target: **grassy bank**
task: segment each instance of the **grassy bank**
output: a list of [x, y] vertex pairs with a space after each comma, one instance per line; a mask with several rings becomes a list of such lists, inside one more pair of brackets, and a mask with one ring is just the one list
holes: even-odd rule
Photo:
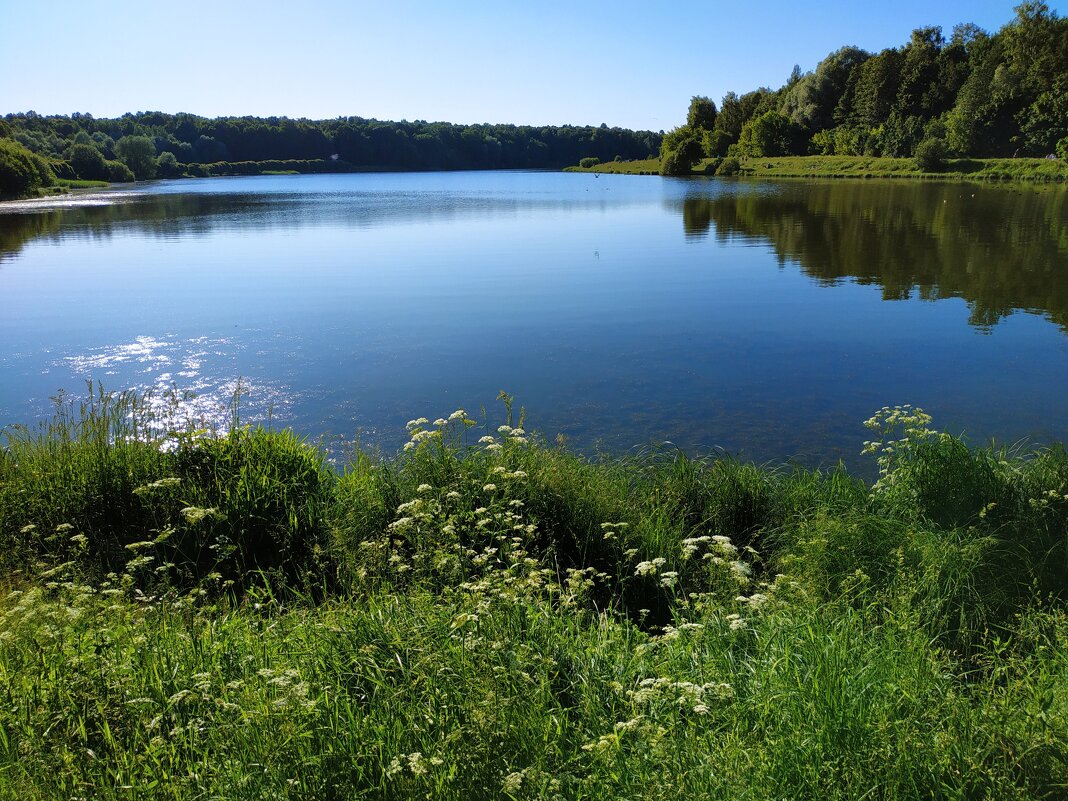
[[568, 172], [587, 172], [607, 174], [627, 174], [658, 175], [660, 167], [659, 159], [645, 159], [643, 160], [616, 161], [601, 163], [589, 168], [575, 166], [564, 168]]
[[103, 188], [109, 185], [107, 181], [75, 179], [57, 179], [54, 188], [63, 190], [78, 189]]
[[[908, 178], [914, 179], [1058, 182], [1068, 181], [1068, 163], [1058, 160], [1020, 158], [1016, 159], [948, 159], [944, 170], [926, 173], [917, 167], [913, 159], [897, 158], [835, 156], [749, 158], [741, 162], [741, 175], [764, 178]], [[659, 159], [645, 161], [604, 163], [589, 168], [571, 167], [567, 171], [627, 174], [659, 174]], [[693, 175], [705, 175], [718, 160], [707, 159], [694, 166]]]
[[693, 459], [669, 449], [613, 459], [586, 459], [529, 435], [507, 398], [497, 426], [455, 412], [436, 421], [411, 421], [409, 445], [393, 460], [358, 453], [346, 471], [331, 469], [322, 450], [285, 431], [240, 427], [211, 436], [191, 425], [170, 432], [142, 398], [98, 394], [39, 429], [9, 429], [0, 460], [0, 541], [6, 587], [0, 606], [0, 798], [637, 798], [986, 799], [1063, 798], [1068, 786], [1068, 623], [1064, 603], [1068, 539], [1068, 454], [1060, 447], [1022, 455], [975, 449], [930, 429], [926, 415], [910, 409], [885, 409], [869, 420], [880, 480], [868, 485], [844, 473], [760, 468], [727, 459]]

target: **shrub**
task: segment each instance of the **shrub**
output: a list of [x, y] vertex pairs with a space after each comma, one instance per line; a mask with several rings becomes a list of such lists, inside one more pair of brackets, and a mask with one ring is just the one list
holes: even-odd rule
[[914, 156], [916, 167], [925, 172], [939, 172], [945, 170], [947, 150], [944, 140], [937, 138], [929, 138], [924, 140], [917, 146]]
[[50, 185], [55, 179], [46, 161], [13, 140], [0, 139], [0, 197], [23, 197], [34, 193], [38, 188]]
[[110, 182], [131, 182], [135, 180], [134, 174], [126, 165], [119, 161], [105, 161], [105, 165], [107, 169], [107, 180]]
[[79, 178], [93, 180], [108, 180], [109, 171], [103, 154], [95, 147], [89, 144], [74, 144], [71, 149], [69, 161], [74, 170]]
[[580, 160], [579, 165], [581, 168], [588, 169], [600, 164], [600, 159], [596, 157], [585, 157]]
[[177, 177], [181, 172], [176, 156], [172, 152], [166, 151], [161, 153], [157, 160], [157, 174], [162, 177]]
[[735, 157], [731, 156], [722, 160], [715, 172], [715, 176], [727, 177], [735, 175], [740, 171], [740, 161]]

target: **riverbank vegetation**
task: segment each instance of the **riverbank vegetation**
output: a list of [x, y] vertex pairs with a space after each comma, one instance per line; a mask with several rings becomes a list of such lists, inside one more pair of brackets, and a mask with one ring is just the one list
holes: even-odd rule
[[[30, 112], [0, 118], [0, 140], [32, 153], [60, 177], [112, 182], [189, 176], [244, 175], [284, 172], [342, 172], [380, 170], [532, 169], [559, 169], [587, 157], [609, 160], [645, 158], [658, 152], [661, 134], [600, 126], [570, 126], [462, 125], [422, 122], [389, 122], [353, 117], [317, 121], [250, 117], [208, 119], [194, 115], [145, 112], [109, 119], [78, 113], [68, 116], [45, 116]], [[38, 187], [8, 181], [0, 153], [0, 198], [31, 195]]]
[[708, 97], [693, 97], [685, 124], [665, 135], [660, 152], [662, 174], [686, 174], [703, 158], [733, 156], [738, 158], [813, 155], [915, 158], [923, 171], [940, 171], [943, 158], [1068, 157], [1068, 19], [1060, 18], [1046, 3], [1030, 0], [1016, 7], [1016, 17], [992, 35], [969, 23], [955, 26], [948, 42], [940, 27], [917, 27], [907, 44], [873, 54], [848, 45], [832, 53], [806, 74], [798, 66], [779, 89], [760, 88], [741, 95], [729, 91], [718, 108]]
[[[1068, 182], [1068, 161], [1059, 159], [1015, 158], [946, 158], [936, 165], [920, 166], [915, 159], [869, 156], [836, 156], [722, 157], [707, 157], [703, 155], [684, 172], [677, 175], [734, 176], [768, 178], [901, 178], [952, 181], [957, 180], [1051, 182]], [[586, 167], [569, 167], [566, 171], [616, 174], [663, 174], [662, 163], [658, 158], [633, 161], [600, 163]]]
[[909, 407], [880, 410], [868, 423], [875, 482], [835, 470], [762, 468], [725, 458], [694, 459], [665, 446], [618, 458], [585, 458], [533, 435], [507, 395], [497, 425], [457, 412], [409, 422], [409, 442], [395, 459], [356, 452], [343, 471], [332, 468], [323, 449], [284, 431], [238, 425], [212, 434], [191, 421], [174, 430], [174, 410], [156, 399], [97, 393], [78, 404], [61, 399], [54, 420], [36, 429], [9, 427], [0, 457], [0, 531], [4, 584], [0, 619], [0, 796], [8, 798], [653, 798], [1019, 799], [1064, 797], [1068, 749], [1068, 454], [1060, 446], [1028, 452], [970, 448]]

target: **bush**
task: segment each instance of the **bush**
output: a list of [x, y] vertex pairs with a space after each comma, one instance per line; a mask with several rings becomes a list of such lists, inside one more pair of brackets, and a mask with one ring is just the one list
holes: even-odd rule
[[581, 168], [588, 169], [600, 164], [600, 159], [596, 157], [585, 157], [580, 160], [579, 165]]
[[1068, 136], [1067, 136], [1059, 141], [1056, 147], [1056, 155], [1063, 160], [1068, 161]]
[[944, 170], [946, 166], [947, 147], [943, 139], [937, 138], [929, 138], [922, 141], [917, 147], [914, 154], [915, 163], [918, 169], [925, 172], [939, 172]]
[[715, 174], [716, 176], [725, 177], [736, 175], [740, 170], [740, 162], [735, 156], [724, 158], [717, 168]]
[[97, 148], [88, 144], [76, 144], [71, 147], [69, 162], [79, 178], [91, 180], [108, 180], [108, 170], [104, 156]]
[[43, 158], [33, 153], [15, 141], [6, 139], [0, 139], [0, 197], [14, 198], [32, 195], [37, 189], [53, 184], [54, 176], [47, 163]]
[[105, 165], [107, 170], [106, 179], [110, 182], [131, 182], [135, 180], [133, 172], [124, 164], [118, 161], [105, 161]]
[[683, 126], [668, 133], [662, 141], [660, 157], [661, 161], [660, 173], [664, 176], [689, 174], [696, 163], [704, 157], [705, 153], [700, 133], [687, 126]]
[[157, 174], [162, 177], [175, 177], [181, 174], [181, 170], [176, 157], [174, 153], [166, 151], [161, 153], [157, 160]]

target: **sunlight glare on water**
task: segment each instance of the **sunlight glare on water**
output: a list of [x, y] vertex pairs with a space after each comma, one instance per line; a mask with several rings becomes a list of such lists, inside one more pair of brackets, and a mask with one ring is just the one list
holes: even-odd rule
[[505, 172], [320, 175], [166, 181], [47, 202], [0, 204], [0, 421], [24, 423], [47, 413], [56, 390], [78, 391], [90, 379], [111, 388], [191, 393], [186, 411], [224, 422], [239, 378], [243, 420], [288, 425], [311, 437], [338, 436], [394, 451], [404, 440], [404, 420], [464, 408], [499, 415], [494, 399], [503, 388], [527, 408], [531, 426], [550, 438], [562, 433], [575, 448], [620, 450], [666, 441], [691, 450], [725, 449], [744, 458], [855, 463], [865, 434], [861, 422], [882, 405], [911, 402], [930, 411], [939, 425], [973, 440], [1068, 439], [1068, 205], [1065, 190], [874, 181], [753, 183], [725, 180], [663, 180], [657, 177]]

